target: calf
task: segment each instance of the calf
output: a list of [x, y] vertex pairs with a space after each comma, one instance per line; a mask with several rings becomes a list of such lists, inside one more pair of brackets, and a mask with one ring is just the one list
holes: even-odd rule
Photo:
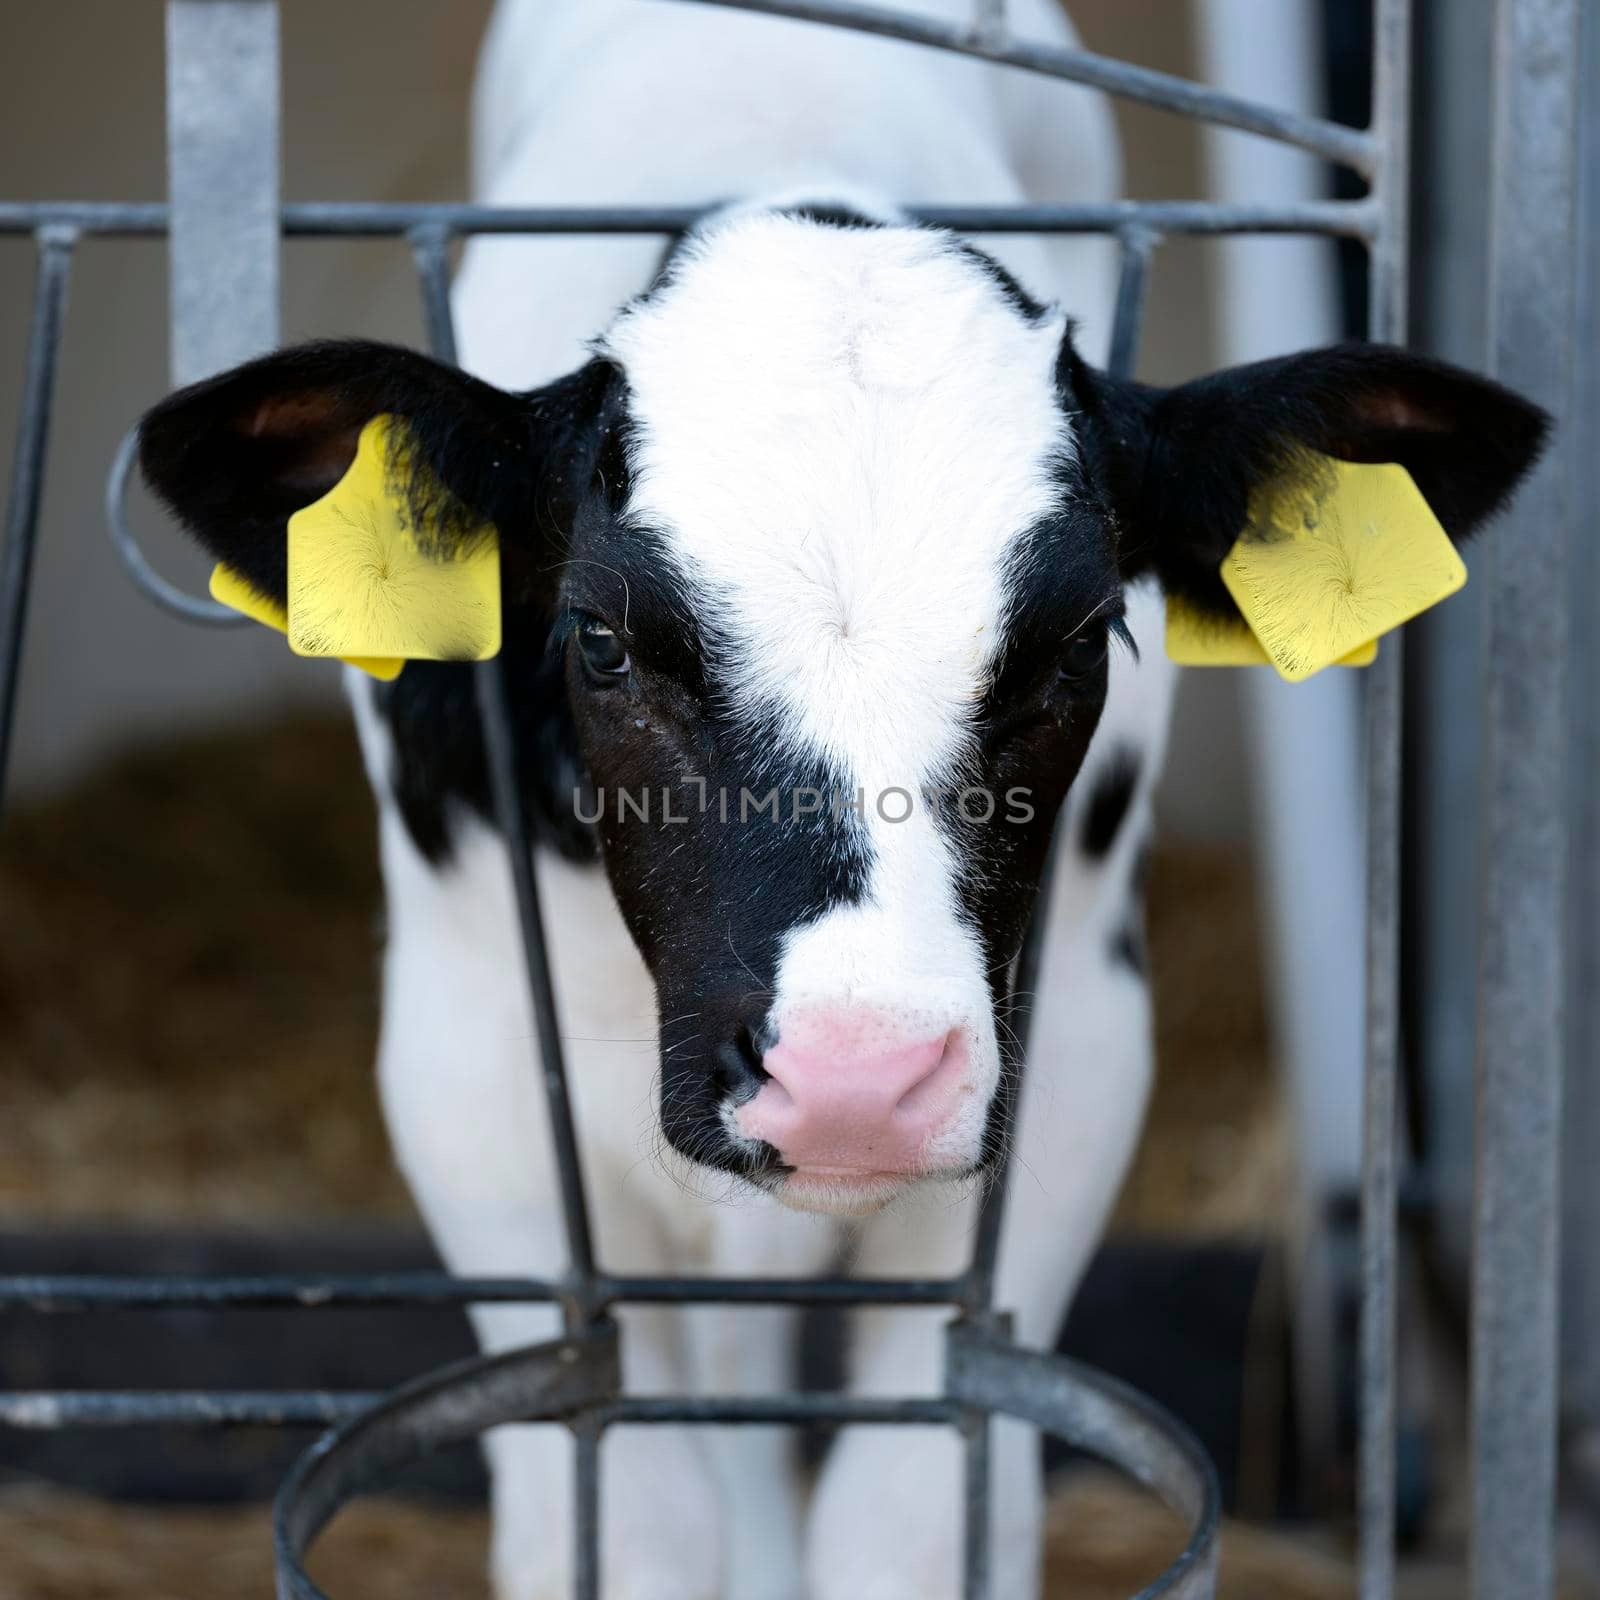
[[[272, 600], [285, 596], [285, 519], [341, 478], [372, 415], [403, 418], [429, 476], [450, 492], [436, 536], [487, 518], [500, 530], [505, 653], [601, 1256], [616, 1271], [805, 1274], [848, 1255], [865, 1275], [955, 1271], [967, 1252], [975, 1188], [1009, 1137], [1018, 1161], [998, 1280], [1024, 1341], [1049, 1345], [1132, 1150], [1150, 1078], [1149, 1001], [1138, 948], [1138, 878], [1173, 683], [1161, 643], [1162, 590], [1231, 617], [1218, 573], [1253, 486], [1296, 446], [1407, 465], [1453, 534], [1465, 534], [1501, 501], [1538, 446], [1538, 415], [1493, 385], [1389, 349], [1347, 347], [1263, 363], [1164, 391], [1109, 377], [1092, 363], [1108, 320], [1111, 268], [1102, 242], [1012, 239], [992, 252], [905, 219], [899, 202], [1109, 199], [1117, 167], [1105, 106], [1082, 92], [825, 29], [635, 0], [502, 0], [479, 74], [478, 191], [494, 203], [726, 202], [663, 259], [647, 241], [476, 241], [455, 293], [465, 372], [368, 342], [312, 345], [267, 358], [171, 397], [143, 425], [144, 472], [201, 543]], [[378, 808], [388, 908], [380, 1082], [395, 1149], [449, 1265], [466, 1274], [557, 1274], [563, 1239], [504, 847], [493, 827], [468, 665], [415, 661], [387, 686], [351, 673], [350, 692]], [[953, 1436], [861, 1427], [842, 1435], [804, 1506], [786, 1433], [759, 1429], [623, 1431], [603, 1453], [605, 1594], [635, 1600], [919, 1600], [956, 1593], [961, 1468]], [[769, 1392], [793, 1385], [791, 1310], [624, 1311], [625, 1382], [636, 1391]], [[489, 1439], [500, 1600], [567, 1593], [572, 1463], [559, 1430], [506, 1428]], [[1058, 815], [1062, 840], [1019, 1127], [995, 1115], [1008, 983]], [[1035, 1592], [1040, 1498], [1036, 1443], [1019, 1424], [997, 1430], [996, 1595]], [[938, 1315], [896, 1309], [855, 1317], [848, 1382], [867, 1394], [935, 1390]], [[549, 1307], [477, 1309], [486, 1349], [555, 1334]], [[1049, 0], [1015, 0], [1019, 29], [1069, 40]], [[924, 11], [961, 16], [969, 0], [923, 0]]]

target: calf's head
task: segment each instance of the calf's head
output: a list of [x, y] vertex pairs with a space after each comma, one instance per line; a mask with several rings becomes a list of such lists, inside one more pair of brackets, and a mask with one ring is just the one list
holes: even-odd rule
[[[586, 366], [541, 390], [510, 394], [415, 354], [369, 343], [316, 344], [270, 357], [171, 397], [144, 421], [145, 475], [204, 545], [270, 597], [285, 595], [285, 519], [339, 480], [371, 415], [404, 418], [427, 472], [465, 512], [500, 528], [507, 653], [528, 701], [518, 715], [532, 804], [572, 843], [595, 838], [624, 917], [656, 981], [662, 1026], [661, 1121], [669, 1141], [694, 1160], [740, 1173], [811, 1210], [868, 1210], [910, 1183], [978, 1172], [997, 1150], [998, 1010], [1027, 923], [1055, 816], [1086, 755], [1121, 642], [1124, 585], [1147, 577], [1215, 615], [1233, 615], [1217, 569], [1243, 523], [1250, 489], [1297, 448], [1406, 465], [1453, 537], [1465, 535], [1498, 505], [1537, 452], [1544, 420], [1494, 384], [1389, 348], [1349, 346], [1255, 364], [1165, 391], [1110, 378], [1079, 359], [1063, 314], [1035, 304], [988, 259], [946, 234], [908, 227], [836, 227], [806, 216], [752, 213], [714, 224], [681, 248], [660, 284], [621, 313]], [[388, 694], [400, 739], [458, 743], [471, 733], [426, 714], [427, 696], [466, 668], [413, 662]]]

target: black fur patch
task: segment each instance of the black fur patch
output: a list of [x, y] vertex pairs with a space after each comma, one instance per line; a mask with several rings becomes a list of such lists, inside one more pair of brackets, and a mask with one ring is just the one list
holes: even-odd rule
[[842, 202], [818, 200], [799, 203], [781, 208], [778, 214], [789, 216], [823, 226], [841, 229], [878, 229], [889, 225], [882, 219], [868, 215]]
[[1126, 818], [1136, 792], [1142, 766], [1140, 754], [1130, 747], [1121, 746], [1114, 750], [1104, 766], [1094, 776], [1092, 789], [1084, 809], [1079, 843], [1083, 855], [1092, 862], [1102, 860], [1110, 853]]
[[1007, 268], [985, 251], [965, 240], [956, 240], [958, 249], [993, 281], [1009, 304], [1029, 323], [1039, 323], [1047, 314], [1049, 308], [1030, 294]]
[[1145, 938], [1142, 926], [1136, 912], [1130, 910], [1130, 914], [1113, 935], [1107, 952], [1113, 964], [1122, 965], [1138, 976], [1146, 976], [1148, 964]]

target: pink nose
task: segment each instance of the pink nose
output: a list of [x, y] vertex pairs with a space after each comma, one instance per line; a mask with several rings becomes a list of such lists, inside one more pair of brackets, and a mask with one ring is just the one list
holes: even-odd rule
[[784, 1022], [779, 1043], [762, 1058], [768, 1081], [735, 1115], [740, 1132], [774, 1145], [786, 1165], [811, 1172], [847, 1174], [913, 1173], [925, 1168], [929, 1141], [944, 1127], [963, 1087], [968, 1062], [960, 1029], [927, 1038], [925, 1028], [907, 1027], [888, 1013], [860, 1007], [795, 1013]]

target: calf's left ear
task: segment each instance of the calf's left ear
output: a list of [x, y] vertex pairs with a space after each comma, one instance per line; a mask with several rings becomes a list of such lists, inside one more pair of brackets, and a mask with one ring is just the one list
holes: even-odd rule
[[378, 414], [399, 416], [414, 445], [415, 495], [428, 501], [419, 520], [446, 542], [451, 522], [488, 521], [510, 531], [524, 520], [534, 474], [534, 434], [528, 402], [404, 348], [352, 340], [308, 344], [277, 352], [175, 393], [149, 412], [140, 425], [140, 463], [146, 481], [208, 552], [243, 577], [253, 591], [281, 604], [285, 597], [285, 532], [289, 516], [329, 491], [352, 465], [363, 426]]
[[1502, 505], [1541, 451], [1551, 421], [1544, 412], [1504, 387], [1453, 366], [1386, 346], [1352, 343], [1240, 366], [1167, 390], [1109, 377], [1067, 352], [1062, 377], [1068, 404], [1075, 408], [1080, 451], [1117, 521], [1120, 564], [1126, 579], [1154, 573], [1165, 589], [1211, 615], [1236, 619], [1238, 614], [1220, 576], [1220, 566], [1246, 524], [1250, 493], [1306, 449], [1353, 462], [1393, 462], [1405, 467], [1452, 540], [1461, 541]]

